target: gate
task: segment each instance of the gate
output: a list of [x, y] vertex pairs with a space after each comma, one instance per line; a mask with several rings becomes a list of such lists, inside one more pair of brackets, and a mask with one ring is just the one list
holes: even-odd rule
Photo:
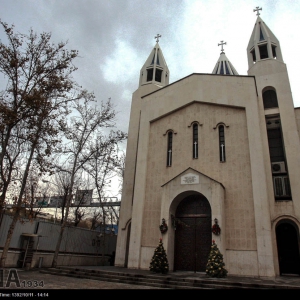
[[211, 245], [211, 210], [209, 202], [203, 195], [198, 194], [189, 196], [182, 200], [178, 206], [176, 212], [175, 250], [174, 269], [177, 270], [205, 272], [206, 266]]

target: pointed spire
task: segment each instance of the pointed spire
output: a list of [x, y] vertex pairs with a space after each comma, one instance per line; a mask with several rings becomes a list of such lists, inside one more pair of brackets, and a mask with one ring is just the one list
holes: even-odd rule
[[212, 74], [227, 75], [239, 75], [225, 54], [223, 47], [223, 45], [227, 45], [225, 44], [227, 43], [222, 40], [218, 45], [219, 47], [221, 44], [221, 51], [220, 56], [213, 70]]
[[262, 10], [262, 8], [257, 7], [253, 11], [257, 13], [257, 17], [248, 45], [247, 49], [248, 61], [249, 68], [254, 64], [259, 61], [266, 59], [275, 59], [283, 62], [280, 45], [279, 41], [269, 28], [261, 18], [260, 15], [259, 10]]
[[140, 72], [140, 77], [139, 86], [147, 84], [155, 84], [160, 86], [164, 86], [169, 84], [169, 70], [164, 58], [162, 51], [159, 44], [159, 39], [162, 35], [158, 34], [154, 37], [156, 40], [156, 44], [150, 54], [148, 58], [144, 64]]

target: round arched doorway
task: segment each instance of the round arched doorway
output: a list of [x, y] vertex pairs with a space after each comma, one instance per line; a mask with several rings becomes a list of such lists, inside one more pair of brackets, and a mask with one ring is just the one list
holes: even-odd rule
[[287, 220], [282, 220], [276, 227], [276, 235], [278, 255], [280, 274], [300, 274], [300, 257], [299, 248], [298, 229], [295, 223], [291, 221]]
[[194, 195], [189, 195], [180, 202], [176, 210], [175, 216], [176, 220], [174, 262], [174, 270], [193, 271], [203, 272], [205, 271], [211, 244], [212, 235], [211, 232], [211, 208], [207, 199], [202, 194], [196, 194]]

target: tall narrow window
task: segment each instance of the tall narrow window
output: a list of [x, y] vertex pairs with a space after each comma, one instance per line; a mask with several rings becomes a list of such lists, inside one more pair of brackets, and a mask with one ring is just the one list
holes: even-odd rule
[[226, 158], [225, 153], [225, 137], [224, 126], [222, 125], [220, 126], [219, 127], [219, 146], [220, 156], [220, 160], [221, 162], [225, 162]]
[[225, 64], [225, 68], [227, 76], [228, 75], [230, 75], [229, 69], [227, 63], [228, 62], [224, 62]]
[[167, 153], [167, 166], [171, 166], [172, 164], [172, 145], [173, 133], [170, 131], [168, 134], [168, 138]]
[[224, 74], [224, 69], [222, 61], [221, 63], [221, 67], [220, 74], [224, 75], [222, 74]]
[[161, 82], [162, 74], [162, 70], [158, 69], [156, 69], [155, 72], [155, 81], [160, 82]]
[[160, 65], [158, 52], [157, 54], [157, 63], [156, 61], [157, 65]]
[[273, 58], [277, 59], [276, 58], [277, 56], [276, 53], [276, 46], [272, 45], [272, 50]]
[[254, 48], [251, 52], [254, 64], [256, 61], [256, 57], [255, 50]]
[[266, 44], [259, 46], [260, 58], [261, 59], [265, 59], [269, 57], [268, 55], [267, 44]]
[[147, 69], [147, 82], [150, 81], [154, 80], [153, 79], [153, 68], [149, 68], [151, 69]]
[[292, 200], [291, 190], [287, 168], [284, 146], [284, 142], [281, 125], [280, 117], [279, 115], [276, 117], [270, 117], [266, 119], [267, 132], [270, 158], [274, 189], [275, 200]]
[[260, 29], [260, 41], [261, 41], [265, 40], [261, 27]]
[[155, 57], [155, 53], [154, 53], [151, 64], [152, 66], [154, 63]]
[[193, 158], [198, 158], [198, 124], [193, 124]]

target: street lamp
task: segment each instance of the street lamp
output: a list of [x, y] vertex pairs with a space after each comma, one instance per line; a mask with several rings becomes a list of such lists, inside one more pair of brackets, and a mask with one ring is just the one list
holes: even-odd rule
[[[56, 205], [55, 216], [54, 223], [56, 223], [57, 215], [58, 200], [57, 198], [56, 200]], [[46, 183], [50, 183], [58, 187], [60, 187], [58, 185], [54, 183], [47, 180], [42, 180], [42, 182]]]

